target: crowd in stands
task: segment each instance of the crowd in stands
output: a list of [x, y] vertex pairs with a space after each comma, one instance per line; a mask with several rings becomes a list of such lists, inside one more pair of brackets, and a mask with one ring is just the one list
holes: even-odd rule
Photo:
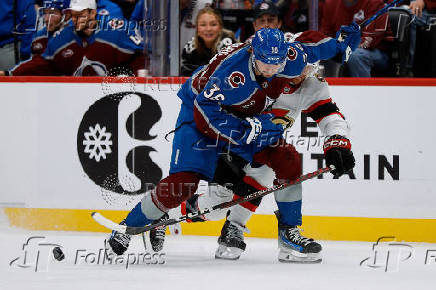
[[[143, 7], [153, 1], [137, 0], [1, 0], [0, 5], [0, 75], [67, 75], [72, 76], [105, 75], [117, 67], [123, 67], [135, 74], [150, 65], [147, 60], [151, 52], [150, 38], [151, 29], [146, 28], [147, 20], [152, 19], [150, 7]], [[405, 0], [362, 30], [361, 43], [345, 65], [335, 59], [320, 63], [326, 76], [375, 77], [436, 77], [436, 0]], [[263, 27], [281, 28], [290, 40], [294, 34], [309, 29], [309, 9], [311, 0], [180, 0], [180, 27], [181, 75], [190, 76], [199, 66], [204, 65], [222, 48], [235, 43], [249, 41], [254, 32]], [[353, 21], [360, 24], [393, 0], [318, 0], [318, 30], [328, 36], [334, 37], [341, 25], [348, 25]]]

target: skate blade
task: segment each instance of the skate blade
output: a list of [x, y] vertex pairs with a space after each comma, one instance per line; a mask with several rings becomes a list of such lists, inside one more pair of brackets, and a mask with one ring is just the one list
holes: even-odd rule
[[215, 253], [215, 259], [234, 260], [238, 260], [241, 255], [243, 251], [244, 250], [234, 247], [228, 247], [223, 245], [219, 245], [219, 246]]
[[312, 264], [321, 263], [322, 261], [322, 256], [318, 253], [313, 253], [305, 254], [293, 251], [284, 251], [280, 250], [278, 257], [278, 261], [285, 263], [293, 263]]

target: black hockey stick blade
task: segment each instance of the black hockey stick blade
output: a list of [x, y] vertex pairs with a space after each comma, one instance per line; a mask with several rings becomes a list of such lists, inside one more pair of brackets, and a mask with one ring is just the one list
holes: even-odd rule
[[111, 230], [131, 235], [137, 235], [151, 230], [155, 228], [167, 226], [198, 217], [200, 217], [213, 211], [231, 207], [238, 204], [257, 198], [262, 197], [277, 190], [278, 190], [301, 183], [306, 180], [311, 179], [325, 173], [329, 172], [335, 168], [325, 167], [327, 168], [322, 168], [315, 171], [301, 176], [295, 180], [288, 183], [277, 185], [267, 189], [255, 192], [247, 196], [228, 202], [226, 202], [216, 205], [210, 209], [206, 209], [196, 213], [184, 215], [176, 219], [171, 219], [163, 220], [159, 222], [142, 227], [134, 227], [118, 224], [106, 218], [102, 215], [94, 211], [91, 215], [94, 220], [101, 225]]

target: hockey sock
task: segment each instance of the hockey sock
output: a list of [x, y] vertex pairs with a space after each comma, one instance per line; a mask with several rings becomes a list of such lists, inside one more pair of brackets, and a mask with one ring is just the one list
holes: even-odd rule
[[302, 224], [302, 215], [301, 211], [302, 203], [302, 188], [301, 184], [279, 190], [274, 193], [280, 214], [281, 219], [281, 223], [291, 226], [296, 226]]
[[227, 218], [227, 220], [231, 221], [242, 226], [245, 226], [249, 219], [252, 215], [254, 212], [240, 205], [236, 205], [231, 208], [231, 209], [229, 214]]
[[152, 200], [151, 195], [148, 191], [141, 201], [131, 211], [128, 215], [125, 220], [126, 225], [131, 226], [144, 226], [151, 223], [154, 220], [161, 218], [165, 213], [155, 206]]
[[126, 225], [129, 226], [141, 227], [151, 223], [153, 221], [146, 217], [142, 211], [141, 206], [141, 202], [140, 202], [130, 211], [125, 220]]
[[280, 215], [280, 221], [281, 223], [286, 225], [293, 226], [301, 225], [302, 223], [302, 217], [301, 210], [302, 202], [300, 199], [299, 201], [289, 202], [277, 202], [278, 207]]

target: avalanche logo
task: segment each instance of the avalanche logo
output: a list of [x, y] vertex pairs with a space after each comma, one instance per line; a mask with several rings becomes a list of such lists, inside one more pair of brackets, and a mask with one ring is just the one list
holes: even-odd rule
[[298, 53], [297, 53], [296, 49], [291, 46], [290, 46], [288, 50], [287, 56], [289, 60], [294, 61], [297, 57]]
[[92, 181], [106, 191], [128, 195], [135, 195], [143, 193], [162, 179], [162, 171], [159, 166], [154, 163], [150, 155], [155, 149], [146, 144], [157, 137], [150, 135], [151, 128], [161, 119], [162, 111], [157, 101], [147, 94], [135, 92], [123, 92], [105, 96], [94, 103], [83, 116], [77, 135], [77, 149], [80, 161], [85, 172]]
[[229, 82], [232, 88], [238, 88], [241, 84], [241, 86], [245, 84], [245, 77], [243, 73], [238, 71], [236, 71], [232, 73], [229, 78]]
[[84, 56], [81, 64], [76, 70], [73, 74], [73, 76], [105, 76], [108, 74], [106, 66], [102, 63], [97, 61], [90, 60], [85, 56]]

